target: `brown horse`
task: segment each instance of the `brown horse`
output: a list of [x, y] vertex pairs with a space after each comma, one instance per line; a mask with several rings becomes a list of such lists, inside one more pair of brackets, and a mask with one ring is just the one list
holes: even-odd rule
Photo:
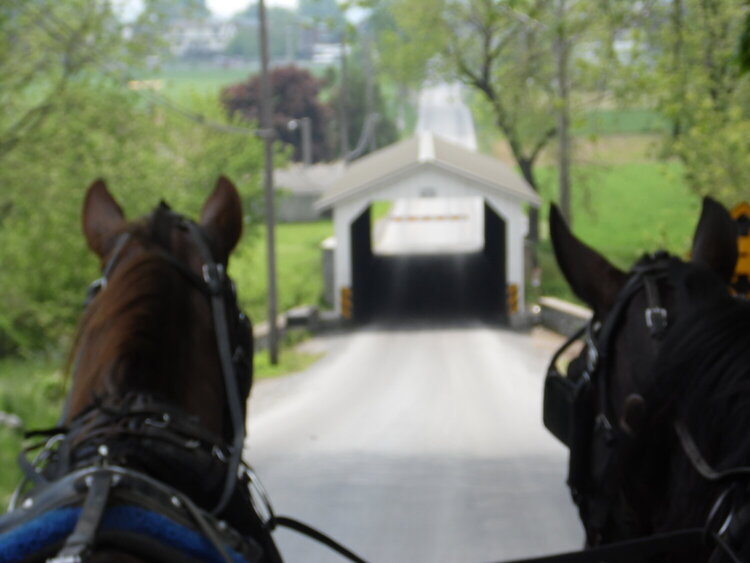
[[[59, 428], [54, 430], [39, 460], [25, 469], [33, 487], [20, 493], [17, 507], [0, 524], [1, 533], [33, 518], [58, 532], [51, 543], [21, 559], [33, 562], [57, 555], [51, 561], [149, 561], [206, 560], [227, 561], [281, 561], [267, 525], [254, 506], [251, 472], [240, 459], [245, 433], [245, 406], [252, 380], [251, 326], [237, 306], [234, 287], [226, 274], [227, 262], [241, 235], [243, 219], [240, 196], [231, 182], [222, 176], [204, 204], [198, 224], [174, 213], [163, 203], [145, 218], [129, 222], [101, 180], [88, 189], [83, 208], [83, 229], [88, 246], [100, 259], [104, 274], [91, 291], [71, 356], [72, 385]], [[74, 514], [68, 524], [51, 524], [52, 514], [61, 519], [70, 515]], [[182, 536], [180, 545], [167, 545], [174, 536]]]
[[[589, 547], [658, 535], [672, 554], [658, 561], [702, 562], [747, 560], [750, 555], [750, 498], [746, 492], [750, 467], [750, 441], [747, 436], [750, 399], [750, 304], [731, 298], [727, 289], [737, 257], [736, 228], [725, 208], [707, 197], [694, 235], [691, 260], [686, 262], [662, 252], [642, 257], [628, 272], [621, 271], [571, 233], [555, 207], [550, 216], [551, 236], [558, 264], [575, 294], [593, 308], [594, 316], [586, 329], [584, 351], [570, 364], [566, 378], [560, 378], [553, 361], [545, 389], [545, 423], [570, 449], [569, 485], [585, 527]], [[678, 531], [685, 534], [679, 540], [664, 539]]]

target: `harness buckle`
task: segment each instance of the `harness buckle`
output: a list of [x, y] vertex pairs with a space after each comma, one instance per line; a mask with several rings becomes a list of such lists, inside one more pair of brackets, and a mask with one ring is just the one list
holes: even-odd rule
[[247, 479], [247, 488], [250, 497], [251, 503], [262, 522], [267, 528], [272, 529], [276, 524], [276, 516], [270, 501], [268, 493], [255, 472], [250, 466], [243, 464], [241, 467], [241, 472]]
[[645, 310], [645, 318], [646, 324], [653, 336], [660, 336], [666, 329], [668, 325], [668, 313], [666, 309], [662, 307], [650, 307]]
[[224, 268], [222, 264], [212, 262], [203, 264], [202, 269], [202, 276], [212, 294], [219, 294], [222, 289], [224, 278]]
[[107, 279], [104, 277], [100, 277], [92, 282], [87, 289], [86, 294], [84, 301], [84, 305], [87, 306], [98, 294], [102, 290], [107, 287]]

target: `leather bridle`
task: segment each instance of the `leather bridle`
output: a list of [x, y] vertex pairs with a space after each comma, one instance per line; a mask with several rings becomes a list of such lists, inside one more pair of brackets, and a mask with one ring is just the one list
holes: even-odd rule
[[[199, 420], [174, 405], [144, 393], [129, 393], [112, 404], [97, 400], [67, 426], [69, 406], [66, 402], [58, 427], [27, 434], [43, 438], [41, 443], [26, 449], [19, 458], [25, 477], [11, 499], [10, 513], [0, 518], [0, 533], [25, 523], [53, 508], [82, 502], [81, 514], [72, 534], [68, 536], [57, 556], [47, 561], [58, 563], [80, 563], [91, 549], [109, 499], [149, 506], [156, 512], [163, 512], [198, 529], [225, 562], [237, 560], [224, 547], [229, 546], [248, 561], [255, 561], [263, 555], [270, 561], [281, 561], [270, 534], [277, 527], [286, 527], [320, 542], [354, 563], [364, 563], [363, 559], [324, 533], [294, 518], [275, 515], [266, 491], [252, 469], [241, 457], [245, 439], [244, 411], [239, 399], [247, 394], [242, 382], [250, 383], [253, 350], [250, 322], [237, 305], [235, 288], [223, 265], [215, 259], [202, 229], [194, 222], [172, 211], [162, 202], [155, 212], [169, 219], [168, 231], [176, 227], [188, 232], [201, 257], [200, 276], [165, 248], [157, 249], [158, 256], [173, 267], [209, 300], [232, 430], [231, 442], [206, 430]], [[209, 513], [199, 507], [184, 493], [143, 472], [121, 464], [116, 451], [110, 451], [108, 440], [132, 437], [159, 446], [146, 449], [146, 457], [167, 456], [171, 464], [183, 460], [192, 466], [199, 464], [206, 480], [218, 473], [223, 483], [218, 501]], [[269, 542], [262, 546], [252, 537], [239, 534], [221, 519], [239, 484]], [[106, 288], [129, 242], [135, 235], [125, 231], [117, 238], [100, 277], [87, 290], [86, 307]], [[26, 453], [40, 449], [33, 461], [27, 460]], [[24, 489], [29, 482], [35, 487], [29, 492]]]
[[[197, 289], [208, 298], [212, 313], [215, 334], [232, 431], [232, 442], [229, 452], [225, 482], [220, 498], [211, 512], [218, 515], [225, 509], [233, 493], [245, 438], [244, 412], [240, 403], [241, 391], [238, 376], [241, 370], [249, 373], [252, 352], [249, 320], [236, 304], [236, 294], [233, 282], [226, 274], [223, 264], [216, 261], [203, 231], [195, 222], [173, 212], [162, 202], [155, 213], [169, 217], [173, 226], [186, 231], [197, 248], [202, 262], [200, 276], [166, 250], [159, 252], [159, 257], [174, 268]], [[90, 303], [107, 284], [119, 261], [123, 251], [132, 237], [131, 233], [125, 231], [117, 238], [110, 257], [102, 272], [102, 276], [93, 282], [87, 291], [86, 306]], [[230, 326], [230, 318], [227, 312], [230, 308], [236, 312], [233, 322], [239, 329]], [[240, 330], [243, 335], [237, 335]]]
[[[549, 366], [545, 386], [544, 409], [544, 422], [548, 429], [570, 449], [568, 485], [585, 521], [590, 544], [598, 544], [596, 537], [603, 526], [612, 501], [608, 496], [592, 502], [592, 494], [600, 491], [612, 464], [617, 447], [622, 440], [609, 399], [609, 380], [606, 368], [611, 357], [614, 337], [622, 323], [627, 309], [637, 293], [645, 292], [647, 306], [644, 312], [644, 320], [652, 340], [657, 343], [664, 335], [669, 322], [668, 313], [659, 292], [659, 283], [666, 278], [671, 257], [663, 252], [644, 258], [635, 266], [605, 319], [593, 318], [575, 334], [555, 353]], [[582, 339], [584, 343], [583, 351], [575, 361], [582, 365], [580, 372], [563, 375], [558, 368], [558, 360], [573, 344]]]
[[[601, 545], [601, 535], [609, 519], [614, 517], [614, 506], [619, 497], [620, 510], [629, 510], [618, 495], [620, 465], [627, 461], [620, 452], [632, 439], [619, 426], [610, 405], [608, 364], [614, 343], [614, 337], [634, 296], [643, 290], [647, 305], [643, 316], [652, 341], [656, 346], [668, 329], [670, 318], [659, 290], [659, 284], [667, 278], [670, 263], [675, 259], [664, 253], [644, 257], [631, 271], [612, 308], [603, 322], [594, 318], [564, 343], [552, 358], [545, 381], [544, 422], [548, 429], [570, 449], [568, 484], [585, 526], [588, 545], [594, 548], [582, 553], [527, 560], [531, 561], [594, 561], [605, 554], [613, 560], [628, 560], [627, 552], [640, 556], [685, 546], [689, 543], [715, 545], [713, 559], [724, 555], [731, 561], [739, 561], [731, 541], [750, 529], [750, 504], [741, 503], [742, 523], [732, 517], [734, 509], [727, 509], [729, 494], [725, 490], [715, 503], [705, 528], [676, 531], [613, 544]], [[673, 426], [682, 450], [692, 466], [705, 480], [722, 482], [742, 480], [747, 481], [750, 476], [750, 467], [741, 467], [717, 472], [705, 461], [683, 421], [675, 420]], [[584, 365], [581, 370], [563, 375], [557, 367], [559, 359], [578, 340], [585, 342], [581, 354], [573, 361]]]

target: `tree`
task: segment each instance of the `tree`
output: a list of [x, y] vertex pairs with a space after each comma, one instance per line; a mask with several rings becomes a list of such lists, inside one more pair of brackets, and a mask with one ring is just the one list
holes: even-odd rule
[[[290, 65], [273, 69], [270, 75], [273, 102], [273, 127], [279, 140], [294, 147], [293, 160], [302, 161], [301, 137], [298, 131], [289, 130], [288, 124], [291, 120], [306, 117], [310, 118], [312, 130], [312, 161], [326, 160], [332, 157], [327, 129], [331, 113], [330, 109], [318, 99], [322, 84], [309, 71]], [[221, 94], [221, 101], [230, 116], [238, 116], [257, 123], [259, 115], [260, 77], [256, 75], [244, 82], [226, 87]]]
[[169, 2], [161, 2], [157, 8], [168, 20], [193, 19], [201, 19], [211, 17], [211, 12], [208, 8], [205, 0], [172, 0]]
[[[545, 17], [543, 3], [523, 1], [514, 3], [516, 9], [499, 9], [497, 3], [486, 0], [472, 0], [465, 2], [421, 0], [393, 0], [393, 10], [399, 29], [384, 36], [384, 60], [400, 60], [401, 76], [408, 80], [410, 75], [422, 80], [429, 65], [442, 71], [442, 75], [456, 77], [481, 94], [491, 107], [496, 125], [504, 135], [523, 176], [535, 190], [538, 186], [534, 166], [542, 150], [556, 133], [556, 100], [554, 68], [550, 56], [549, 33], [537, 26], [529, 26], [519, 21], [516, 11], [536, 20]], [[530, 224], [530, 238], [537, 238], [537, 215], [532, 212]]]
[[[127, 77], [138, 68], [135, 63], [156, 50], [159, 21], [146, 1], [146, 10], [130, 23], [123, 23], [107, 2], [70, 1], [66, 2], [27, 2], [0, 6], [0, 24], [4, 36], [14, 40], [0, 43], [0, 59], [9, 72], [0, 74], [0, 96], [7, 110], [0, 118], [0, 251], [0, 285], [5, 293], [0, 313], [0, 355], [46, 352], [58, 353], [67, 346], [80, 313], [84, 288], [97, 274], [97, 265], [86, 249], [79, 227], [81, 202], [86, 188], [96, 177], [105, 177], [131, 217], [147, 212], [162, 197], [180, 209], [196, 215], [201, 203], [221, 172], [236, 179], [251, 210], [259, 192], [254, 175], [260, 168], [260, 142], [257, 138], [224, 133], [187, 119], [127, 87]], [[194, 99], [193, 109], [218, 121], [225, 115], [217, 100]]]
[[70, 85], [82, 81], [96, 81], [95, 74], [105, 62], [119, 61], [108, 69], [108, 73], [124, 81], [128, 78], [123, 70], [136, 60], [144, 60], [147, 52], [156, 52], [163, 13], [147, 8], [132, 22], [124, 23], [117, 16], [109, 2], [90, 2], [86, 0], [73, 0], [62, 2], [42, 0], [34, 2], [6, 2], [0, 5], [0, 32], [7, 40], [0, 43], [0, 95], [4, 105], [0, 120], [0, 161], [59, 108]]
[[742, 54], [742, 40], [750, 10], [746, 2], [739, 0], [672, 0], [668, 2], [655, 2], [649, 7], [657, 20], [666, 23], [641, 46], [653, 55], [653, 63], [646, 68], [652, 87], [649, 91], [655, 106], [673, 125], [664, 143], [664, 157], [676, 157], [684, 164], [685, 176], [690, 187], [698, 194], [711, 194], [733, 204], [738, 199], [747, 197], [747, 187], [750, 183], [750, 82], [742, 75], [737, 53]]
[[[612, 36], [609, 11], [614, 11], [610, 4], [583, 0], [553, 3], [540, 0], [520, 0], [509, 2], [485, 0], [390, 0], [397, 28], [380, 35], [386, 68], [391, 68], [402, 81], [421, 82], [430, 72], [465, 83], [482, 97], [490, 109], [495, 125], [504, 136], [522, 175], [534, 190], [538, 189], [536, 167], [540, 154], [557, 136], [558, 126], [570, 120], [568, 113], [575, 110], [576, 104], [570, 101], [584, 85], [579, 83], [585, 74], [579, 66], [588, 66], [588, 75], [595, 66], [600, 72], [607, 69]], [[538, 215], [533, 208], [530, 212], [530, 239], [536, 240], [538, 233]], [[575, 51], [577, 45], [589, 52], [585, 57]], [[562, 50], [563, 57], [554, 56]]]
[[[269, 55], [271, 59], [282, 60], [291, 60], [299, 55], [299, 41], [301, 26], [300, 20], [295, 12], [279, 7], [269, 7], [267, 11], [269, 43]], [[258, 59], [260, 55], [259, 50], [259, 33], [257, 23], [257, 4], [253, 4], [233, 19], [239, 26], [238, 32], [227, 47], [227, 53], [234, 55], [238, 55], [248, 59]]]
[[299, 0], [298, 12], [301, 17], [309, 19], [311, 21], [325, 25], [327, 28], [336, 32], [340, 32], [344, 29], [345, 21], [341, 8], [336, 0]]
[[[348, 68], [348, 84], [346, 89], [348, 120], [347, 118], [348, 136], [353, 146], [363, 133], [368, 115], [367, 100], [367, 81], [365, 66], [349, 63]], [[372, 111], [378, 115], [378, 119], [375, 125], [375, 137], [374, 142], [375, 148], [381, 148], [394, 142], [398, 139], [398, 130], [393, 120], [390, 116], [378, 84], [374, 81], [373, 90]], [[338, 75], [334, 75], [333, 80], [339, 85], [333, 89], [330, 100], [330, 108], [338, 108], [341, 103], [342, 92]], [[331, 126], [332, 146], [339, 146], [338, 139], [340, 123], [338, 113], [332, 110], [333, 116]], [[368, 144], [360, 156], [369, 153], [372, 145]], [[358, 51], [353, 56], [362, 55]]]

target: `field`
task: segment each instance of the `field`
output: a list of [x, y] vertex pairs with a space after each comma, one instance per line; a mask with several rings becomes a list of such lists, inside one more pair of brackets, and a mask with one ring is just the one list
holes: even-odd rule
[[[700, 211], [700, 198], [688, 190], [681, 178], [679, 163], [640, 162], [605, 166], [589, 165], [579, 167], [574, 184], [575, 190], [572, 203], [573, 229], [577, 236], [601, 253], [617, 266], [626, 270], [642, 253], [662, 249], [668, 250], [680, 256], [686, 256], [690, 248], [692, 234]], [[538, 253], [542, 274], [542, 288], [531, 290], [530, 296], [550, 295], [574, 299], [555, 263], [548, 235], [547, 220], [549, 206], [541, 209], [541, 240]], [[548, 202], [556, 200], [557, 168], [545, 167], [540, 172], [543, 199]]]
[[[323, 292], [321, 242], [334, 233], [330, 220], [311, 223], [279, 224], [276, 231], [276, 239], [278, 308], [280, 312], [301, 304], [320, 305]], [[267, 318], [266, 303], [267, 274], [265, 229], [259, 229], [254, 232], [254, 237], [241, 243], [230, 264], [230, 273], [236, 281], [241, 303], [253, 319], [262, 320]]]

